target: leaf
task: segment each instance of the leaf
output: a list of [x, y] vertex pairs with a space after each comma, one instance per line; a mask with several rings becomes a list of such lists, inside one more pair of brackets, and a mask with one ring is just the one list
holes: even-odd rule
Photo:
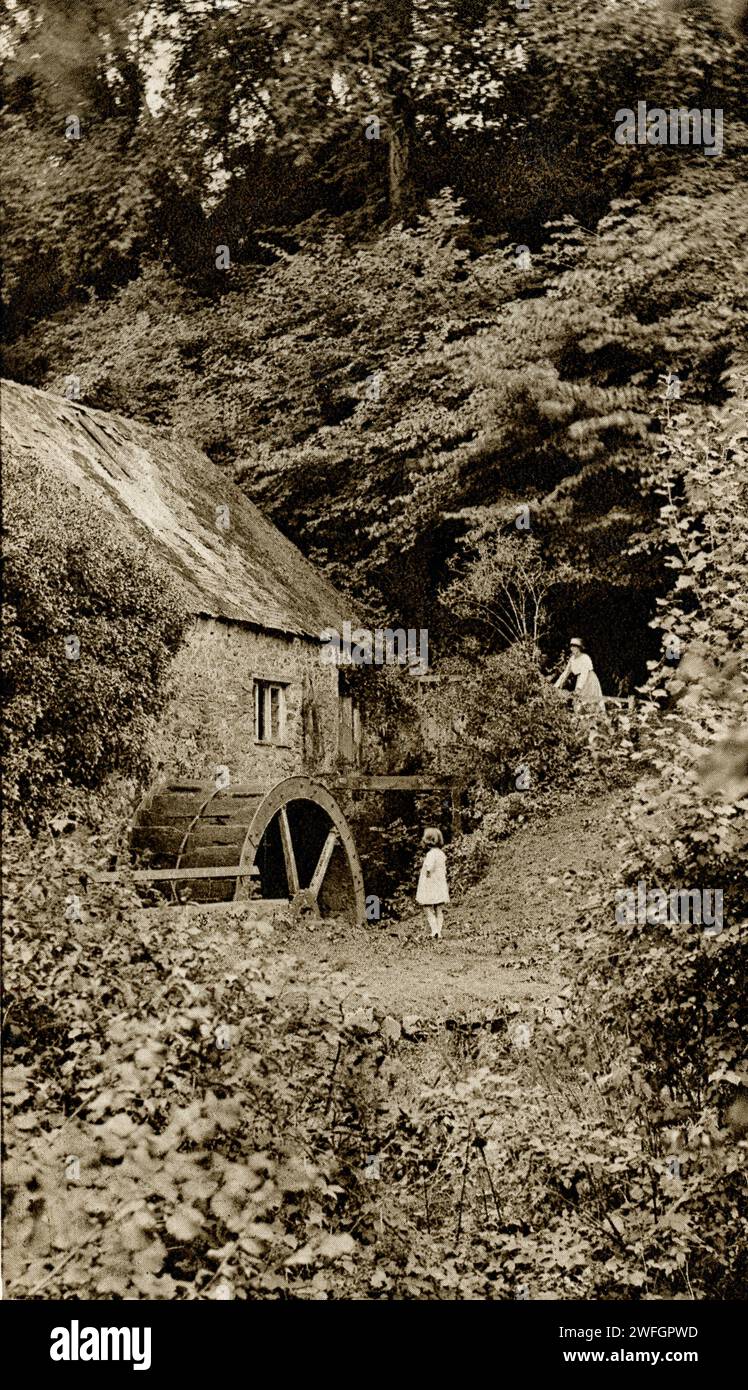
[[353, 1254], [356, 1248], [353, 1238], [347, 1232], [339, 1235], [327, 1235], [308, 1242], [285, 1260], [285, 1265], [292, 1266], [311, 1264], [318, 1258], [334, 1260]]
[[102, 1132], [106, 1134], [112, 1134], [120, 1138], [124, 1138], [131, 1134], [136, 1125], [128, 1114], [120, 1112], [107, 1121], [102, 1127]]
[[381, 1026], [381, 1032], [384, 1037], [390, 1041], [396, 1042], [400, 1039], [402, 1031], [400, 1021], [389, 1015], [383, 1019]]
[[328, 1235], [323, 1238], [318, 1248], [319, 1253], [323, 1258], [336, 1259], [346, 1255], [352, 1255], [356, 1249], [356, 1244], [352, 1237], [346, 1233], [335, 1235]]
[[180, 1242], [188, 1243], [192, 1241], [205, 1224], [205, 1218], [196, 1208], [183, 1204], [167, 1217], [165, 1224], [168, 1232]]

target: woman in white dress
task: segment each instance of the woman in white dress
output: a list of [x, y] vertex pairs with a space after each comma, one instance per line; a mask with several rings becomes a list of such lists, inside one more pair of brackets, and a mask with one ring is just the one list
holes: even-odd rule
[[440, 939], [443, 925], [443, 905], [450, 902], [446, 873], [446, 857], [443, 850], [443, 838], [441, 832], [436, 828], [429, 827], [423, 833], [422, 844], [427, 850], [420, 873], [416, 895], [417, 904], [424, 908], [432, 939]]
[[584, 707], [587, 712], [605, 715], [604, 700], [599, 680], [594, 671], [592, 660], [585, 650], [581, 638], [572, 638], [570, 644], [570, 653], [568, 662], [564, 670], [555, 682], [555, 688], [562, 689], [571, 674], [576, 678], [573, 693], [574, 702], [577, 707]]

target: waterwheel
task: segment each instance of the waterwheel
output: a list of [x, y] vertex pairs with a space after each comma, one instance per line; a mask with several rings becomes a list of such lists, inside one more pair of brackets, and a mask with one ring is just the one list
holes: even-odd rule
[[136, 859], [156, 873], [150, 883], [176, 901], [201, 903], [239, 901], [258, 893], [264, 899], [287, 899], [294, 913], [318, 916], [344, 916], [361, 923], [366, 919], [363, 876], [352, 833], [336, 800], [325, 786], [306, 776], [294, 776], [269, 787], [265, 784], [237, 784], [221, 789], [210, 783], [179, 782], [157, 785], [137, 808], [131, 830], [131, 848]]

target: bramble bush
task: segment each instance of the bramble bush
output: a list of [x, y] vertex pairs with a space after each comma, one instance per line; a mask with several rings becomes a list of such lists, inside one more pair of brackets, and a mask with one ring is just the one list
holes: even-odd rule
[[[629, 815], [630, 838], [623, 872], [630, 882], [640, 877], [666, 890], [678, 887], [722, 890], [725, 927], [712, 942], [698, 932], [659, 923], [622, 930], [618, 972], [624, 982], [634, 963], [647, 984], [647, 995], [629, 998], [631, 1033], [653, 1078], [699, 1105], [713, 1104], [720, 1113], [748, 1083], [744, 1048], [748, 1020], [745, 973], [748, 944], [748, 845], [745, 828], [748, 805], [748, 653], [744, 644], [748, 618], [748, 525], [744, 476], [748, 430], [745, 375], [732, 382], [743, 390], [707, 428], [696, 431], [686, 409], [667, 422], [659, 467], [653, 481], [662, 498], [661, 520], [677, 582], [654, 622], [663, 637], [663, 660], [653, 663], [647, 693], [663, 714], [652, 728], [646, 770]], [[674, 670], [666, 655], [674, 650], [680, 655]]]
[[[445, 1297], [460, 1285], [442, 1247], [453, 1243], [454, 1182], [460, 1182], [461, 1160], [451, 1141], [472, 1086], [463, 1087], [452, 1067], [438, 1104], [410, 1080], [406, 1051], [421, 1037], [416, 1019], [381, 1017], [338, 974], [300, 973], [293, 958], [279, 953], [268, 925], [198, 910], [143, 910], [127, 884], [104, 888], [80, 877], [81, 864], [105, 862], [115, 842], [74, 811], [60, 835], [10, 834], [7, 845], [6, 907], [5, 1094], [6, 1287], [10, 1297], [209, 1298]], [[112, 824], [113, 804], [99, 812]]]
[[[258, 1297], [278, 1297], [300, 1284], [304, 1297], [322, 1297], [331, 1261], [349, 1263], [355, 1245], [338, 1213], [346, 1193], [334, 1176], [336, 1153], [355, 1132], [346, 1087], [349, 1076], [363, 1117], [365, 1088], [355, 1024], [346, 1023], [340, 982], [327, 989], [297, 983], [288, 958], [268, 956], [261, 923], [245, 930], [243, 957], [215, 962], [203, 914], [143, 910], [129, 887], [82, 890], [75, 870], [111, 850], [110, 837], [78, 830], [60, 837], [11, 837], [6, 928], [6, 1114], [7, 1278], [11, 1297], [218, 1297], [221, 1283]], [[71, 914], [70, 882], [77, 884], [79, 908]]]
[[460, 741], [449, 748], [452, 769], [499, 792], [514, 793], [518, 777], [527, 784], [527, 791], [552, 783], [557, 787], [569, 784], [579, 760], [587, 750], [587, 733], [566, 703], [562, 701], [542, 673], [530, 643], [517, 643], [500, 653], [471, 660], [460, 658], [448, 660], [439, 668], [447, 677], [459, 674], [464, 730]]
[[[677, 581], [652, 624], [662, 632], [663, 659], [653, 662], [645, 694], [660, 716], [649, 722], [643, 774], [632, 798], [621, 846], [621, 884], [673, 889], [722, 890], [724, 926], [712, 937], [696, 924], [661, 921], [615, 924], [612, 883], [605, 909], [581, 920], [588, 962], [579, 976], [583, 1028], [609, 1039], [610, 1057], [599, 1084], [614, 1095], [650, 1172], [651, 1213], [634, 1212], [636, 1192], [632, 1158], [620, 1167], [620, 1189], [632, 1212], [622, 1220], [628, 1237], [642, 1241], [642, 1222], [670, 1230], [674, 1248], [652, 1265], [684, 1297], [739, 1297], [744, 1290], [748, 1267], [748, 1210], [746, 1202], [748, 1106], [748, 990], [748, 845], [745, 828], [748, 805], [748, 667], [746, 659], [748, 532], [744, 475], [747, 431], [745, 376], [727, 374], [728, 404], [705, 428], [685, 406], [668, 415], [651, 485], [661, 499], [660, 524]], [[665, 1214], [654, 1178], [666, 1158], [676, 1175], [670, 1182], [671, 1210]], [[578, 1036], [569, 1051], [583, 1048]]]
[[168, 577], [145, 551], [124, 538], [109, 519], [37, 460], [8, 450], [4, 461], [3, 748], [6, 807], [34, 827], [55, 810], [70, 786], [98, 788], [114, 773], [143, 780], [147, 774], [144, 747], [163, 701], [164, 675], [182, 639], [185, 621], [182, 603]]

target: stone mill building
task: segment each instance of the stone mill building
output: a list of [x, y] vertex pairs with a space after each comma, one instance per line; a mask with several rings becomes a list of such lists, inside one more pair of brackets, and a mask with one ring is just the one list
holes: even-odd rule
[[191, 631], [172, 668], [173, 696], [165, 715], [161, 743], [161, 773], [210, 780], [224, 767], [232, 783], [258, 779], [269, 785], [297, 773], [333, 774], [355, 766], [360, 739], [358, 718], [343, 683], [344, 672], [320, 660], [321, 634], [328, 628], [339, 629], [352, 615], [341, 595], [198, 448], [166, 431], [105, 413], [30, 387], [4, 381], [1, 394], [3, 440], [31, 453], [109, 514], [128, 535], [151, 548], [176, 580], [192, 618]]

